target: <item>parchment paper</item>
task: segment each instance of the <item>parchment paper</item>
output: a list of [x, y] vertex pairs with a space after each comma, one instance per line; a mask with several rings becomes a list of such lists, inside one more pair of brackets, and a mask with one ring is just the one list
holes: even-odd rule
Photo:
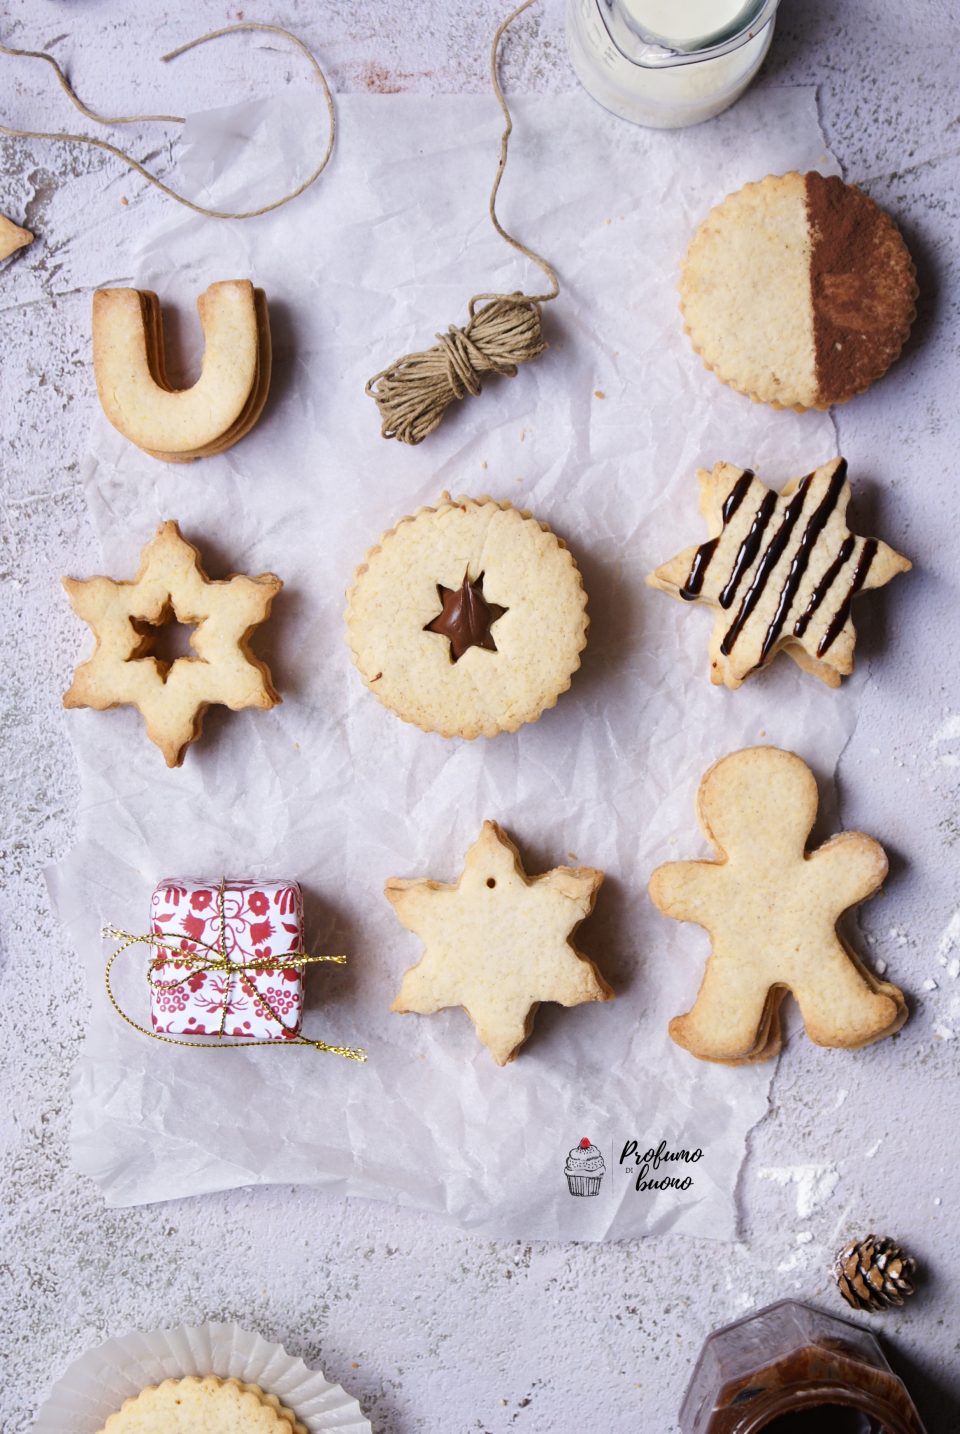
[[[84, 572], [133, 577], [141, 546], [168, 516], [204, 551], [210, 573], [277, 571], [287, 584], [258, 642], [285, 700], [273, 713], [211, 713], [182, 770], [167, 772], [134, 711], [67, 713], [84, 785], [78, 845], [50, 878], [56, 907], [89, 973], [93, 1010], [75, 1081], [74, 1162], [118, 1205], [266, 1182], [301, 1182], [420, 1207], [497, 1237], [612, 1239], [674, 1230], [729, 1239], [736, 1231], [735, 1187], [748, 1131], [766, 1110], [771, 1067], [732, 1070], [700, 1063], [668, 1041], [667, 1019], [692, 1003], [708, 946], [703, 932], [662, 919], [644, 894], [651, 869], [662, 860], [705, 853], [693, 810], [698, 779], [718, 755], [763, 740], [796, 749], [827, 783], [855, 721], [859, 677], [835, 694], [786, 661], [735, 694], [709, 686], [708, 615], [643, 587], [645, 572], [703, 534], [693, 472], [722, 458], [754, 467], [777, 485], [834, 454], [829, 418], [771, 411], [730, 392], [702, 367], [682, 333], [675, 292], [677, 265], [696, 222], [728, 192], [771, 171], [836, 166], [823, 147], [812, 88], [753, 93], [720, 119], [687, 132], [653, 133], [613, 119], [584, 95], [516, 100], [514, 147], [503, 192], [503, 218], [558, 265], [564, 293], [545, 313], [549, 353], [451, 413], [438, 434], [414, 450], [380, 440], [376, 408], [362, 391], [369, 374], [459, 320], [473, 291], [537, 285], [539, 276], [492, 235], [485, 212], [500, 123], [490, 99], [350, 96], [338, 100], [342, 137], [328, 175], [295, 205], [247, 225], [209, 222], [175, 211], [130, 262], [136, 284], [159, 291], [188, 362], [198, 354], [194, 298], [213, 279], [250, 276], [268, 293], [277, 356], [270, 405], [255, 432], [224, 456], [179, 468], [156, 463], [116, 434], [96, 410], [84, 473], [103, 547]], [[574, 687], [539, 723], [488, 742], [445, 741], [402, 724], [363, 689], [342, 639], [343, 594], [355, 566], [385, 528], [446, 490], [507, 498], [530, 508], [568, 541], [584, 573], [593, 626]], [[310, 976], [306, 1027], [329, 1040], [368, 1048], [366, 1067], [296, 1048], [217, 1052], [173, 1050], [128, 1030], [103, 997], [101, 923], [146, 930], [150, 889], [162, 875], [297, 877], [306, 889], [309, 946], [348, 952], [351, 965]], [[511, 1067], [496, 1069], [461, 1010], [404, 1018], [388, 1012], [401, 972], [421, 955], [381, 895], [389, 875], [456, 879], [465, 850], [489, 816], [512, 832], [532, 873], [568, 861], [602, 867], [608, 878], [580, 940], [618, 991], [612, 1004], [539, 1010], [534, 1036]], [[250, 175], [273, 173], [276, 191], [319, 150], [317, 96], [296, 94], [193, 117], [185, 132], [180, 178], [218, 202], [251, 201]], [[704, 1149], [688, 1192], [639, 1193], [617, 1160], [625, 1141]], [[601, 1148], [607, 1168], [598, 1198], [570, 1198], [563, 1172], [566, 1153], [584, 1135]], [[143, 957], [132, 956], [120, 989], [133, 1015], [146, 1016]]]

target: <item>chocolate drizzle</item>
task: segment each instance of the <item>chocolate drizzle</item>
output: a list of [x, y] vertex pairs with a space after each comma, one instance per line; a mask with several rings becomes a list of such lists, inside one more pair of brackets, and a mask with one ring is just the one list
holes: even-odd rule
[[507, 608], [487, 601], [483, 594], [483, 572], [473, 584], [467, 570], [460, 588], [454, 590], [437, 583], [437, 593], [442, 606], [441, 612], [424, 627], [424, 631], [439, 634], [450, 641], [450, 661], [455, 664], [471, 647], [479, 647], [495, 653], [497, 648], [490, 630], [494, 623], [507, 612]]
[[763, 534], [776, 507], [777, 495], [772, 492], [767, 492], [755, 514], [751, 526], [740, 547], [732, 569], [730, 577], [719, 595], [719, 602], [722, 608], [728, 609], [731, 605], [744, 572], [751, 566], [757, 555]]
[[730, 521], [739, 508], [755, 476], [752, 470], [746, 469], [729, 493], [722, 506], [722, 519], [725, 526]]
[[720, 649], [724, 656], [729, 656], [742, 630], [760, 599], [770, 576], [786, 547], [793, 530], [800, 516], [813, 475], [809, 475], [802, 480], [796, 493], [788, 502], [779, 526], [765, 549], [753, 578], [743, 598], [737, 615], [721, 642]]
[[855, 547], [856, 539], [851, 533], [844, 540], [837, 555], [816, 586], [803, 613], [798, 618], [793, 629], [793, 635], [799, 639], [803, 636], [812, 618], [820, 606], [833, 584], [836, 578], [849, 559]]
[[878, 548], [877, 539], [870, 538], [866, 540], [845, 597], [823, 635], [817, 647], [817, 656], [822, 658], [840, 633], [849, 616], [853, 600], [864, 584]]
[[[847, 467], [846, 460], [840, 459], [829, 482], [826, 493], [808, 521], [790, 564], [779, 598], [776, 610], [764, 638], [759, 660], [761, 664], [768, 658], [780, 634], [808, 565], [813, 550], [826, 524], [836, 507], [846, 478]], [[812, 479], [805, 479], [807, 485]]]
[[686, 601], [693, 601], [700, 595], [707, 569], [719, 543], [719, 535], [704, 542], [696, 551], [687, 580], [679, 592], [680, 597]]
[[[709, 539], [698, 548], [693, 560], [687, 581], [680, 590], [680, 597], [687, 601], [693, 601], [701, 592], [705, 574], [719, 542], [719, 535], [715, 538]], [[728, 524], [740, 506], [749, 488], [754, 476], [752, 470], [744, 470], [724, 501], [722, 508], [722, 519], [724, 527]]]

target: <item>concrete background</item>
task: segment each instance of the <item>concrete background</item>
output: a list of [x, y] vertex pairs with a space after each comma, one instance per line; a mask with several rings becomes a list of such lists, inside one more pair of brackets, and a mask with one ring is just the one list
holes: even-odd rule
[[[714, 1324], [788, 1293], [843, 1311], [824, 1270], [845, 1237], [872, 1229], [898, 1236], [923, 1262], [922, 1290], [905, 1310], [874, 1320], [934, 1434], [960, 1429], [957, 1167], [960, 914], [954, 877], [960, 780], [960, 700], [952, 642], [956, 627], [955, 484], [960, 105], [955, 65], [960, 26], [947, 2], [904, 7], [889, 0], [786, 0], [761, 85], [818, 84], [825, 134], [847, 173], [899, 218], [917, 259], [923, 294], [915, 335], [894, 377], [837, 415], [840, 445], [868, 481], [860, 515], [916, 560], [918, 570], [889, 605], [881, 597], [863, 617], [862, 653], [884, 653], [839, 772], [843, 823], [878, 835], [893, 855], [892, 880], [863, 916], [870, 952], [909, 993], [914, 1017], [900, 1037], [848, 1059], [793, 1039], [780, 1063], [768, 1116], [754, 1132], [742, 1182], [743, 1242], [732, 1246], [678, 1239], [603, 1246], [493, 1244], [405, 1211], [288, 1188], [240, 1192], [145, 1209], [105, 1211], [94, 1188], [68, 1171], [69, 1078], [83, 1026], [86, 999], [73, 962], [50, 918], [41, 871], [70, 846], [78, 788], [60, 703], [79, 641], [58, 586], [61, 573], [89, 571], [93, 543], [77, 478], [94, 399], [88, 358], [89, 290], [125, 274], [136, 226], [152, 224], [164, 201], [104, 155], [45, 144], [0, 141], [0, 209], [42, 238], [0, 272], [0, 572], [5, 669], [0, 691], [4, 729], [3, 891], [0, 897], [0, 1160], [3, 1218], [0, 1278], [7, 1362], [0, 1385], [0, 1430], [21, 1431], [64, 1363], [110, 1333], [191, 1319], [237, 1318], [317, 1363], [359, 1397], [378, 1434], [424, 1431], [670, 1431], [700, 1340]], [[489, 0], [423, 3], [286, 0], [281, 12], [242, 10], [208, 0], [130, 8], [118, 0], [6, 0], [0, 42], [55, 52], [88, 102], [108, 112], [197, 109], [270, 88], [286, 62], [263, 56], [261, 38], [237, 38], [165, 70], [155, 57], [196, 33], [246, 17], [290, 25], [321, 55], [335, 90], [483, 91], [490, 34], [506, 8]], [[564, 52], [560, 0], [543, 0], [510, 43], [503, 70], [507, 90], [566, 90], [575, 83]], [[0, 57], [0, 119], [42, 129], [82, 125], [40, 64]]]

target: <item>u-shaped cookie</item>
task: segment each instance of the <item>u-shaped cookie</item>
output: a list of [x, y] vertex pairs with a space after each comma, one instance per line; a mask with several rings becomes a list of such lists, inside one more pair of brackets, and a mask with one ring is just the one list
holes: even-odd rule
[[161, 306], [155, 293], [130, 289], [99, 289], [93, 296], [93, 355], [98, 392], [105, 413], [114, 427], [142, 449], [164, 461], [181, 462], [227, 450], [252, 428], [262, 412], [270, 382], [271, 348], [266, 296], [246, 279], [215, 282], [199, 297], [197, 304], [205, 345], [200, 377], [190, 389], [173, 390], [165, 372]]

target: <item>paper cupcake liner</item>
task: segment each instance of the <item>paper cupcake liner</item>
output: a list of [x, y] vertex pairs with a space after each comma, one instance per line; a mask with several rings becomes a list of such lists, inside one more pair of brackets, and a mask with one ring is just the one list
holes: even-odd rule
[[567, 1177], [569, 1189], [572, 1195], [587, 1196], [599, 1194], [602, 1175], [568, 1174]]
[[78, 1357], [56, 1382], [37, 1416], [32, 1434], [97, 1434], [108, 1417], [142, 1389], [170, 1378], [212, 1375], [258, 1385], [294, 1412], [298, 1420], [313, 1434], [335, 1429], [342, 1434], [372, 1434], [372, 1428], [355, 1399], [280, 1346], [234, 1324], [211, 1322], [202, 1325], [147, 1332], [135, 1332], [112, 1339]]

